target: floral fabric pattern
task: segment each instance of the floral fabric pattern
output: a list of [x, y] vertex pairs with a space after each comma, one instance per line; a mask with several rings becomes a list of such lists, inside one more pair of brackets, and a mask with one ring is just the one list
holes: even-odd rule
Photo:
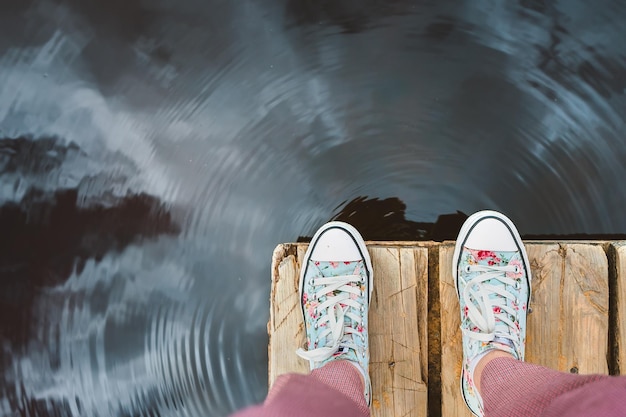
[[368, 338], [368, 313], [369, 281], [364, 261], [340, 262], [324, 262], [309, 260], [303, 287], [301, 303], [304, 317], [307, 350], [313, 350], [327, 345], [329, 341], [321, 333], [327, 323], [323, 322], [319, 323], [322, 312], [318, 311], [318, 307], [326, 301], [327, 297], [339, 295], [342, 291], [336, 290], [316, 297], [316, 293], [321, 289], [314, 285], [315, 279], [325, 277], [332, 277], [354, 275], [362, 277], [360, 282], [353, 282], [348, 285], [359, 289], [359, 295], [350, 293], [350, 298], [357, 301], [363, 308], [358, 310], [351, 306], [342, 303], [338, 304], [346, 313], [350, 312], [361, 319], [357, 321], [345, 315], [344, 319], [345, 327], [355, 328], [358, 334], [352, 334], [352, 341], [356, 346], [356, 350], [343, 345], [339, 346], [338, 350], [327, 360], [315, 364], [314, 368], [319, 368], [329, 362], [337, 359], [348, 360], [358, 362], [367, 374], [369, 361]]

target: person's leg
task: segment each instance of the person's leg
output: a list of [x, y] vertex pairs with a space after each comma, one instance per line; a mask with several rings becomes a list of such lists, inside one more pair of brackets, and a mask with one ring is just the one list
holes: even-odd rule
[[236, 414], [232, 417], [291, 417], [295, 416], [310, 417], [329, 416], [366, 417], [370, 415], [368, 405], [363, 394], [364, 384], [361, 373], [349, 361], [335, 361], [312, 371], [310, 375], [293, 374], [281, 375], [274, 383], [265, 401], [262, 405], [251, 407]]
[[519, 361], [505, 355], [485, 357], [475, 369], [475, 383], [479, 384], [484, 406], [485, 416], [512, 417], [537, 417], [566, 416], [570, 417], [595, 416], [607, 417], [611, 416], [626, 415], [626, 377], [616, 377], [604, 375], [582, 375], [560, 372], [540, 366]]
[[371, 397], [371, 384], [368, 370], [369, 360], [368, 312], [373, 285], [373, 271], [370, 258], [362, 237], [354, 227], [342, 222], [330, 222], [319, 229], [314, 236], [303, 259], [300, 277], [300, 299], [306, 337], [306, 349], [299, 348], [296, 353], [310, 363], [311, 375], [283, 375], [276, 380], [263, 405], [251, 408], [236, 416], [256, 417], [267, 416], [351, 416], [360, 417], [369, 416], [369, 404]]

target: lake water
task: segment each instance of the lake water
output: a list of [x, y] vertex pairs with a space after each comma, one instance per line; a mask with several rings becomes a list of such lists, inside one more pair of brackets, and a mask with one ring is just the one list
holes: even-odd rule
[[342, 212], [374, 239], [447, 237], [451, 232], [432, 232], [439, 215], [490, 208], [508, 213], [524, 235], [626, 234], [626, 24], [626, 1], [521, 1], [311, 0], [254, 1], [198, 0], [4, 0], [0, 6], [0, 281], [0, 416], [220, 416], [265, 398], [271, 252], [277, 244], [311, 235], [320, 225]]

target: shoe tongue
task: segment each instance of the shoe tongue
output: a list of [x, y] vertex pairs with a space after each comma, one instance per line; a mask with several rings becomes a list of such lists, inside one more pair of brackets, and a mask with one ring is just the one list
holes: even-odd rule
[[339, 346], [335, 354], [336, 355], [344, 354], [349, 352], [349, 348], [347, 346], [343, 345], [339, 345]]
[[[353, 354], [351, 354], [351, 349], [347, 346], [343, 345], [339, 345], [337, 349], [332, 355], [333, 358], [336, 358], [340, 356], [347, 358], [348, 360], [352, 359], [349, 357]], [[346, 355], [348, 356], [343, 356]]]
[[515, 347], [510, 339], [497, 336], [491, 341], [494, 342], [502, 344], [507, 346], [513, 349], [515, 349]]

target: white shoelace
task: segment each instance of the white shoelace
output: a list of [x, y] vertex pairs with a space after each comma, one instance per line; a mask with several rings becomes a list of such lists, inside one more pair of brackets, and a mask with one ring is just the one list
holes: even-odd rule
[[[310, 361], [319, 362], [326, 360], [336, 353], [341, 346], [357, 351], [357, 347], [353, 340], [354, 336], [365, 337], [350, 325], [354, 322], [363, 325], [363, 316], [364, 306], [356, 299], [349, 298], [352, 293], [359, 297], [364, 296], [358, 286], [350, 285], [354, 283], [363, 283], [364, 278], [358, 275], [343, 275], [342, 276], [315, 278], [311, 283], [315, 288], [314, 299], [318, 299], [323, 296], [338, 290], [342, 292], [336, 295], [328, 295], [325, 301], [316, 307], [317, 320], [314, 325], [319, 328], [326, 323], [323, 329], [318, 335], [317, 339], [313, 341], [315, 348], [307, 351], [300, 347], [296, 352], [299, 356]], [[317, 347], [319, 339], [326, 338], [325, 346]], [[358, 316], [354, 311], [359, 312]], [[350, 319], [346, 321], [346, 317]]]
[[[504, 338], [510, 340], [513, 344], [515, 349], [519, 350], [520, 339], [516, 331], [511, 331], [516, 327], [510, 317], [517, 317], [518, 313], [515, 309], [506, 304], [509, 299], [519, 306], [519, 301], [514, 294], [506, 290], [504, 285], [493, 285], [487, 282], [494, 279], [506, 285], [519, 289], [520, 287], [519, 281], [506, 276], [507, 272], [519, 273], [518, 266], [498, 266], [468, 265], [465, 272], [483, 272], [473, 277], [465, 286], [462, 295], [468, 310], [468, 317], [470, 321], [479, 331], [461, 328], [464, 335], [479, 341], [490, 342], [497, 338]], [[495, 308], [499, 308], [499, 313], [494, 312]], [[498, 297], [490, 297], [493, 293]]]

